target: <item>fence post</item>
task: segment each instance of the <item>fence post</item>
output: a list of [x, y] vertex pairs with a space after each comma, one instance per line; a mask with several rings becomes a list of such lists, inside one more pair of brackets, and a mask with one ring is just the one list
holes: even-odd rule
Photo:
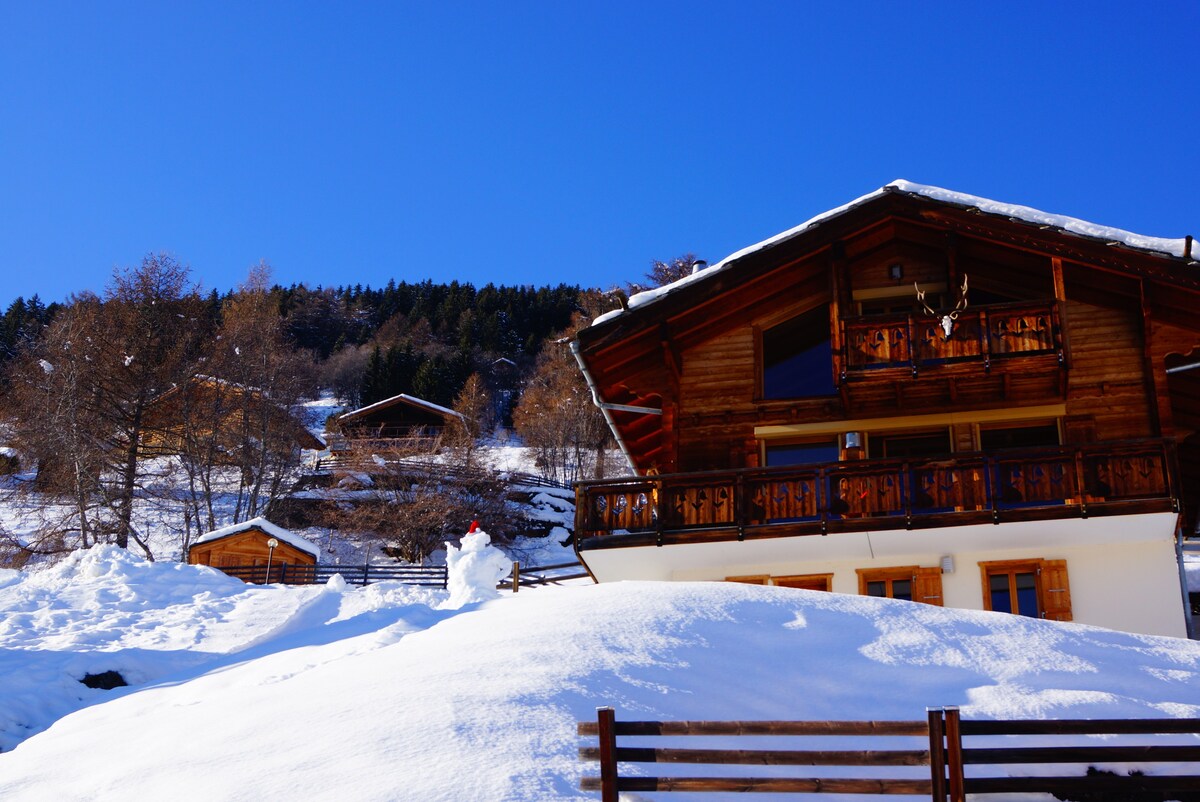
[[598, 707], [597, 711], [598, 721], [598, 736], [601, 788], [601, 802], [618, 802], [617, 777], [617, 763], [615, 755], [616, 746], [615, 739], [615, 710], [611, 707]]
[[927, 708], [928, 725], [929, 729], [930, 767], [932, 783], [932, 799], [936, 802], [946, 802], [946, 757], [944, 739], [944, 713], [942, 708]]
[[364, 587], [368, 585], [369, 569], [369, 562], [364, 564], [363, 571], [362, 584]]
[[956, 706], [945, 707], [945, 731], [947, 752], [946, 757], [948, 772], [948, 781], [950, 802], [965, 802], [964, 781], [960, 719], [960, 709]]
[[520, 565], [519, 561], [514, 561], [512, 569], [512, 591], [515, 595], [519, 590], [520, 582]]

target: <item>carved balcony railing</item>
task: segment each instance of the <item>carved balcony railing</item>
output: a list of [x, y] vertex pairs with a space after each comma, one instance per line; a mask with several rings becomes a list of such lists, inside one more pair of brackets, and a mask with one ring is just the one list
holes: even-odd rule
[[1052, 300], [991, 305], [965, 309], [956, 317], [950, 338], [946, 337], [938, 319], [924, 315], [887, 315], [844, 318], [842, 322], [842, 364], [845, 375], [860, 375], [866, 372], [886, 368], [909, 368], [915, 377], [922, 366], [975, 361], [988, 370], [993, 359], [1046, 354], [1062, 354], [1062, 337], [1057, 304]]
[[581, 541], [611, 535], [636, 535], [634, 541], [663, 543], [664, 535], [712, 531], [745, 537], [808, 534], [888, 528], [918, 528], [1167, 510], [1176, 507], [1171, 468], [1173, 458], [1166, 441], [1144, 440], [1066, 447], [1004, 450], [991, 453], [960, 453], [937, 459], [904, 460], [889, 459], [643, 477], [580, 483], [577, 487], [576, 529]]

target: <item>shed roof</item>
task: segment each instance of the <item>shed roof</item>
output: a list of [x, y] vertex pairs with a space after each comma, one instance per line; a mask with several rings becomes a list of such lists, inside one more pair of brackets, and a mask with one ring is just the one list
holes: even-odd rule
[[245, 532], [253, 529], [257, 529], [300, 550], [313, 555], [316, 560], [320, 560], [321, 553], [319, 547], [305, 539], [272, 523], [264, 517], [258, 517], [205, 533], [196, 539], [193, 543], [193, 547], [198, 545]]
[[338, 422], [350, 422], [366, 414], [400, 404], [406, 405], [418, 408], [444, 416], [452, 416], [463, 419], [461, 414], [453, 410], [413, 396], [403, 393], [338, 416]]

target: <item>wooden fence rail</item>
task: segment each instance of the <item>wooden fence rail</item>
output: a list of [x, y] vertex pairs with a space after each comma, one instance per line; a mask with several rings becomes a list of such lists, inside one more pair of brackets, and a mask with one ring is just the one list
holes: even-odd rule
[[[601, 707], [594, 722], [579, 722], [578, 735], [595, 738], [598, 745], [579, 748], [581, 760], [599, 762], [599, 776], [583, 776], [580, 789], [600, 792], [603, 802], [617, 802], [619, 792], [735, 792], [814, 793], [923, 796], [938, 802], [964, 802], [966, 795], [1023, 792], [1047, 792], [1071, 795], [1078, 799], [1125, 799], [1149, 792], [1161, 799], [1200, 800], [1200, 719], [1009, 721], [961, 721], [958, 708], [930, 708], [925, 721], [617, 721], [612, 707]], [[855, 736], [859, 738], [909, 737], [905, 748], [840, 749], [753, 749], [654, 747], [645, 742], [657, 736]], [[861, 769], [868, 767], [927, 767], [927, 776], [870, 777], [868, 772], [847, 772], [866, 776], [834, 777], [765, 776], [761, 773], [721, 773], [709, 768], [704, 776], [662, 776], [620, 775], [620, 764], [677, 764], [697, 766], [830, 766]], [[1079, 764], [1078, 770], [1053, 776], [965, 776], [964, 766], [1054, 766]], [[1177, 771], [1173, 774], [1101, 773], [1083, 768], [1115, 764], [1166, 764]], [[1011, 738], [1027, 736], [1075, 736], [1075, 742], [1061, 746], [1011, 744]], [[1156, 743], [1099, 745], [1083, 736], [1152, 736]], [[990, 735], [989, 745], [964, 747], [964, 740]], [[1161, 736], [1188, 736], [1183, 743], [1161, 744]], [[618, 744], [618, 737], [641, 737], [637, 745]], [[915, 737], [929, 748], [912, 748]], [[1005, 745], [994, 745], [998, 735]]]
[[334, 574], [340, 574], [348, 584], [364, 586], [375, 582], [396, 581], [411, 585], [447, 588], [447, 570], [445, 566], [333, 565], [299, 565], [283, 563], [275, 563], [270, 566], [269, 573], [266, 565], [214, 566], [218, 570], [249, 583], [262, 584], [325, 584]]
[[[540, 585], [557, 584], [567, 580], [589, 577], [590, 575], [578, 561], [557, 564], [534, 566], [522, 566], [519, 561], [514, 561], [512, 569], [508, 577], [497, 583], [497, 589], [511, 589], [515, 594], [522, 587], [528, 587]], [[567, 573], [560, 573], [568, 569], [574, 569]]]

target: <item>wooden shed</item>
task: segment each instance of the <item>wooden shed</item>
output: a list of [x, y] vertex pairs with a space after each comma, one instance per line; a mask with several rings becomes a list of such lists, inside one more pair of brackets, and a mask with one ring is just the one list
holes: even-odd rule
[[351, 439], [370, 439], [381, 440], [417, 436], [436, 437], [456, 419], [462, 420], [462, 415], [455, 411], [416, 397], [405, 394], [400, 394], [339, 416], [337, 421], [344, 434]]
[[[188, 549], [188, 564], [209, 565], [248, 582], [261, 583], [288, 581], [302, 581], [305, 568], [316, 565], [320, 557], [319, 547], [261, 517], [252, 519], [204, 534]], [[272, 549], [271, 540], [277, 541]]]

